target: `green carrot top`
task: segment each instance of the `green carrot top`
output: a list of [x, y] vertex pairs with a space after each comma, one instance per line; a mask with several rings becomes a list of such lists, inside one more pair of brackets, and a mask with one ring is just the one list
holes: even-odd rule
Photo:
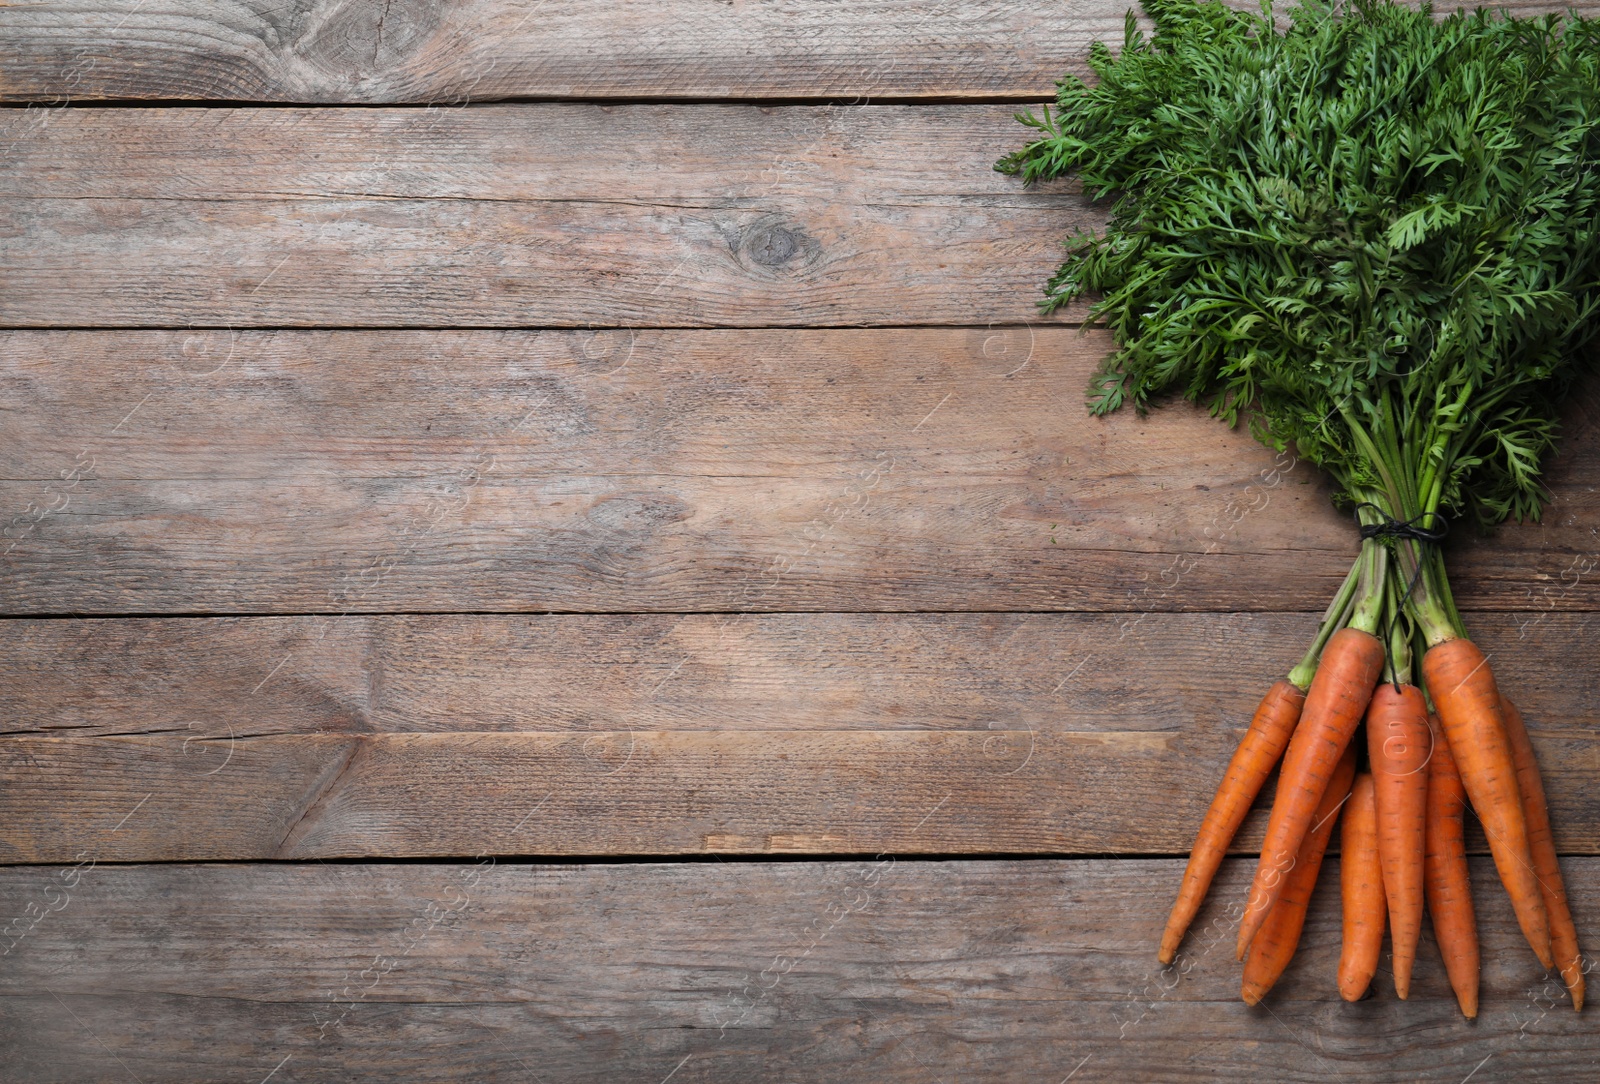
[[1372, 500], [1395, 518], [1471, 514], [1483, 524], [1538, 516], [1543, 498], [1538, 472], [1557, 435], [1556, 408], [1600, 323], [1600, 25], [1579, 17], [1512, 18], [1484, 11], [1442, 19], [1386, 0], [1357, 0], [1340, 9], [1307, 2], [1280, 30], [1269, 13], [1237, 13], [1216, 0], [1146, 0], [1156, 33], [1145, 39], [1130, 13], [1120, 54], [1097, 41], [1089, 52], [1096, 85], [1069, 76], [1059, 84], [1058, 108], [1018, 117], [1040, 137], [996, 166], [1032, 182], [1076, 174], [1091, 198], [1113, 198], [1105, 231], [1072, 239], [1067, 260], [1045, 288], [1047, 311], [1091, 290], [1099, 293], [1089, 318], [1106, 321], [1119, 343], [1091, 389], [1091, 409], [1102, 414], [1170, 390], [1203, 402], [1232, 425], [1245, 413], [1257, 437], [1281, 449], [1288, 446], [1331, 473], [1345, 501]]

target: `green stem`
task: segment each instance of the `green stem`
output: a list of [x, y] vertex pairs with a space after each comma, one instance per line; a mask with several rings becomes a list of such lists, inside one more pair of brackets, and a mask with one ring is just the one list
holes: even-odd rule
[[1308, 689], [1315, 674], [1322, 651], [1328, 640], [1347, 621], [1358, 584], [1362, 557], [1358, 555], [1325, 613], [1316, 636], [1309, 650], [1299, 663], [1289, 673], [1286, 679], [1302, 690]]
[[1395, 484], [1394, 496], [1399, 507], [1396, 512], [1399, 518], [1410, 518], [1417, 514], [1418, 494], [1414, 486], [1414, 472], [1406, 456], [1400, 440], [1400, 427], [1392, 389], [1385, 387], [1382, 398], [1383, 422], [1383, 435], [1386, 439], [1387, 466]]
[[[1363, 547], [1362, 569], [1355, 603], [1347, 626], [1376, 636], [1381, 618], [1385, 596], [1384, 585], [1388, 564], [1387, 550], [1373, 539], [1364, 539]], [[1361, 509], [1360, 514], [1364, 521], [1372, 515], [1368, 509]]]
[[1460, 638], [1467, 638], [1463, 620], [1453, 598], [1453, 594], [1449, 584], [1442, 550], [1435, 545], [1431, 550], [1430, 572], [1433, 577], [1434, 592], [1448, 615], [1451, 624]]
[[[1415, 585], [1406, 602], [1410, 612], [1425, 636], [1427, 644], [1431, 647], [1448, 640], [1463, 637], [1459, 615], [1454, 608], [1453, 601], [1445, 602], [1450, 593], [1444, 575], [1442, 556], [1435, 555], [1421, 575], [1415, 576]], [[1431, 571], [1437, 571], [1437, 576], [1427, 575]]]
[[[1374, 439], [1351, 408], [1341, 405], [1340, 412], [1360, 452], [1381, 482], [1378, 491], [1367, 487], [1350, 490], [1358, 500], [1368, 501], [1393, 519], [1408, 520], [1437, 511], [1449, 472], [1452, 452], [1466, 427], [1458, 423], [1470, 397], [1473, 383], [1469, 380], [1458, 394], [1452, 416], [1455, 432], [1440, 432], [1436, 421], [1428, 427], [1427, 451], [1416, 461], [1412, 461], [1398, 439], [1405, 421], [1399, 416], [1391, 389], [1383, 389], [1375, 421], [1381, 426]], [[1413, 538], [1401, 538], [1393, 543], [1395, 572], [1401, 577], [1392, 592], [1389, 588], [1388, 548], [1371, 540], [1371, 552], [1349, 625], [1376, 634], [1387, 609], [1392, 611], [1391, 622], [1397, 623], [1403, 613], [1409, 613], [1429, 646], [1464, 635], [1460, 616], [1453, 603], [1438, 547]], [[1372, 509], [1360, 508], [1357, 516], [1364, 525], [1378, 519]], [[1393, 672], [1398, 677], [1402, 665], [1396, 660]], [[1410, 651], [1405, 650], [1405, 665], [1409, 669]]]
[[[1427, 450], [1421, 458], [1418, 487], [1419, 495], [1427, 501], [1423, 510], [1435, 510], [1441, 498], [1444, 483], [1449, 474], [1454, 455], [1449, 436], [1444, 434], [1436, 435], [1439, 408], [1435, 405], [1434, 420], [1430, 423]], [[1466, 409], [1473, 390], [1473, 381], [1466, 380], [1455, 402], [1455, 410], [1450, 416], [1458, 421]]]
[[1387, 582], [1389, 633], [1387, 664], [1391, 682], [1402, 685], [1414, 684], [1412, 670], [1411, 635], [1408, 622], [1405, 617], [1403, 601], [1401, 595], [1404, 585], [1398, 578], [1398, 569], [1391, 569]]
[[1347, 407], [1341, 406], [1340, 410], [1353, 436], [1371, 465], [1380, 477], [1388, 502], [1388, 515], [1403, 517], [1404, 505], [1390, 464], [1378, 449], [1374, 441]]

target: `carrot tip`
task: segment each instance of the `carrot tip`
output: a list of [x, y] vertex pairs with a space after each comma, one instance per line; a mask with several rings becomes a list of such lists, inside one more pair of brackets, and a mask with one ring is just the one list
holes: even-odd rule
[[1257, 984], [1246, 981], [1241, 988], [1241, 996], [1247, 1005], [1254, 1006], [1259, 1004], [1267, 990]]

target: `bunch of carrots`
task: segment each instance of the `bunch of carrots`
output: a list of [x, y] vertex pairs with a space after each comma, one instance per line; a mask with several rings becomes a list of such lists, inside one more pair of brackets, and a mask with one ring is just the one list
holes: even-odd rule
[[1448, 520], [1536, 519], [1547, 499], [1539, 469], [1557, 443], [1563, 399], [1593, 362], [1600, 329], [1600, 20], [1552, 15], [1526, 19], [1483, 10], [1440, 18], [1393, 0], [1300, 0], [1283, 26], [1268, 5], [1255, 15], [1214, 0], [1142, 0], [1156, 30], [1148, 39], [1130, 10], [1120, 54], [1097, 40], [1087, 58], [1096, 79], [1062, 78], [1054, 113], [1017, 115], [1035, 136], [996, 167], [1032, 183], [1074, 175], [1090, 198], [1113, 201], [1103, 230], [1074, 237], [1041, 305], [1047, 311], [1089, 294], [1088, 323], [1103, 322], [1118, 342], [1090, 388], [1090, 409], [1100, 415], [1178, 393], [1322, 469], [1360, 527], [1361, 549], [1303, 661], [1267, 692], [1204, 820], [1159, 952], [1170, 963], [1243, 817], [1275, 764], [1282, 770], [1239, 934], [1246, 1001], [1258, 1002], [1289, 963], [1333, 828], [1341, 828], [1344, 940], [1337, 983], [1345, 998], [1360, 998], [1374, 979], [1387, 926], [1397, 995], [1407, 997], [1426, 909], [1463, 1013], [1476, 1014], [1480, 960], [1462, 836], [1467, 808], [1477, 813], [1524, 936], [1545, 968], [1558, 968], [1576, 1008], [1585, 982], [1535, 755], [1517, 709], [1505, 697], [1455, 605], [1440, 546]]
[[1158, 951], [1162, 963], [1171, 963], [1235, 834], [1273, 768], [1282, 765], [1263, 849], [1241, 921], [1237, 953], [1245, 962], [1241, 997], [1256, 1005], [1282, 975], [1298, 944], [1305, 916], [1336, 821], [1341, 831], [1342, 946], [1336, 982], [1344, 999], [1362, 999], [1377, 973], [1385, 929], [1390, 933], [1395, 994], [1407, 998], [1426, 907], [1451, 985], [1466, 1017], [1477, 1015], [1480, 956], [1463, 838], [1468, 803], [1481, 820], [1522, 931], [1544, 967], [1558, 967], [1576, 1010], [1581, 1009], [1585, 987], [1582, 959], [1559, 868], [1539, 768], [1520, 713], [1500, 692], [1484, 654], [1446, 621], [1422, 647], [1420, 686], [1413, 681], [1411, 642], [1398, 628], [1390, 628], [1386, 648], [1381, 620], [1405, 590], [1381, 540], [1398, 533], [1412, 549], [1428, 544], [1398, 523], [1373, 530], [1306, 657], [1262, 699], [1204, 819]]

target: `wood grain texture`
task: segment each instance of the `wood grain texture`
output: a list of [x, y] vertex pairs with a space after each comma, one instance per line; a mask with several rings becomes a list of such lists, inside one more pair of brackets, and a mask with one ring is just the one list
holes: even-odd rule
[[1082, 71], [1089, 42], [1100, 36], [1121, 42], [1126, 4], [1100, 1], [1043, 6], [1017, 2], [916, 4], [905, 0], [879, 0], [842, 7], [813, 0], [754, 5], [707, 4], [684, 0], [638, 5], [607, 5], [568, 1], [471, 0], [449, 4], [412, 0], [385, 5], [304, 0], [269, 7], [232, 0], [145, 5], [60, 0], [0, 9], [0, 34], [8, 43], [2, 97], [43, 102], [58, 98], [177, 98], [312, 102], [406, 103], [507, 97], [682, 98], [873, 96], [908, 97], [1046, 96], [1066, 64]]
[[[8, 861], [60, 861], [103, 845], [107, 860], [145, 861], [502, 854], [872, 853], [903, 842], [928, 853], [1133, 850], [1148, 830], [1120, 828], [1104, 804], [1118, 790], [1126, 803], [1150, 803], [1180, 775], [1175, 766], [1130, 772], [1127, 757], [1155, 761], [1169, 741], [1147, 735], [1050, 736], [986, 731], [928, 732], [675, 732], [370, 735], [340, 740], [280, 736], [233, 740], [197, 764], [192, 750], [173, 738], [11, 738], [0, 751], [9, 785], [0, 799]], [[300, 760], [315, 757], [322, 785], [307, 787]], [[202, 772], [232, 749], [233, 759], [213, 774]], [[145, 808], [121, 822], [149, 794]]]
[[[542, 731], [584, 734], [636, 731], [962, 731], [975, 729], [1174, 733], [1230, 728], [1247, 720], [1250, 696], [1289, 668], [1293, 647], [1314, 633], [1313, 615], [1236, 613], [1156, 615], [977, 614], [611, 615], [78, 620], [0, 621], [0, 701], [11, 706], [9, 734], [81, 738], [184, 733], [200, 741], [238, 736]], [[1483, 645], [1497, 657], [1508, 645], [1511, 687], [1534, 689], [1545, 717], [1587, 717], [1589, 675], [1569, 667], [1564, 645], [1585, 633], [1587, 615], [1554, 615], [1522, 645], [1503, 624]], [[1166, 680], [1137, 680], [1147, 659], [1163, 659]]]
[[[1121, 0], [1079, 0], [1063, 4], [879, 1], [840, 6], [816, 0], [755, 4], [710, 4], [687, 0], [621, 5], [562, 0], [407, 0], [379, 5], [341, 0], [297, 0], [269, 5], [239, 0], [172, 0], [156, 5], [124, 0], [47, 0], [0, 8], [0, 100], [46, 102], [68, 99], [204, 99], [341, 103], [417, 103], [512, 97], [650, 98], [921, 97], [1046, 97], [1064, 70], [1085, 75], [1088, 44], [1096, 39], [1120, 46], [1129, 4]], [[1549, 4], [1516, 2], [1498, 5], [1520, 13], [1563, 9]]]
[[999, 156], [1022, 145], [1026, 132], [1003, 106], [880, 107], [624, 106], [526, 104], [444, 109], [73, 109], [42, 122], [37, 111], [8, 110], [0, 121], [0, 326], [703, 326], [980, 324], [1029, 321], [1065, 238], [1105, 217], [1061, 183], [1029, 189], [990, 168]]
[[[603, 615], [468, 615], [0, 621], [0, 701], [10, 706], [4, 736], [97, 738], [180, 734], [197, 742], [266, 736], [558, 732], [587, 736], [635, 731], [939, 731], [1134, 732], [1206, 743], [1195, 752], [1226, 757], [1233, 736], [1242, 734], [1261, 692], [1291, 667], [1315, 630], [1319, 614], [1238, 612], [1166, 614], [1023, 613]], [[1498, 681], [1546, 736], [1579, 733], [1595, 719], [1594, 674], [1572, 654], [1600, 628], [1600, 614], [1469, 614], [1474, 639], [1492, 659]]]
[[[1103, 220], [1069, 185], [1026, 191], [989, 167], [1023, 138], [1003, 104], [862, 108], [873, 97], [1036, 101], [1123, 19], [1111, 4], [696, 3], [44, 0], [0, 7], [0, 97], [439, 104], [428, 109], [0, 110], [0, 327], [569, 327], [573, 332], [8, 332], [0, 335], [0, 614], [313, 612], [309, 617], [0, 620], [0, 865], [0, 887], [0, 1077], [30, 1081], [373, 1080], [1177, 1080], [1591, 1080], [1600, 1047], [1523, 952], [1486, 860], [1475, 868], [1489, 966], [1481, 1021], [1464, 1026], [1428, 953], [1411, 1001], [1339, 1005], [1331, 988], [1338, 914], [1324, 902], [1269, 1017], [1240, 1007], [1220, 934], [1250, 870], [1231, 861], [1176, 987], [1148, 966], [1178, 860], [897, 862], [892, 853], [1172, 854], [1184, 849], [1257, 691], [1293, 659], [1319, 605], [1353, 548], [1316, 478], [1184, 408], [1092, 423], [1077, 409], [1086, 377], [1109, 343], [1038, 320], [1031, 306], [1067, 235]], [[1530, 717], [1564, 853], [1600, 855], [1600, 752], [1586, 660], [1600, 550], [1593, 392], [1577, 399], [1547, 523], [1457, 544], [1451, 556], [1471, 622]], [[678, 865], [325, 864], [315, 858], [481, 855], [730, 855]], [[851, 106], [442, 106], [516, 95], [600, 99], [851, 98]], [[1600, 862], [1565, 860], [1580, 928], [1590, 928]], [[736, 863], [731, 855], [878, 854], [873, 862]], [[872, 325], [946, 324], [926, 331], [799, 330]], [[793, 327], [781, 333], [640, 328]], [[1258, 845], [1259, 809], [1238, 844]]]
[[[1307, 469], [1276, 475], [1272, 453], [1188, 409], [1094, 421], [1076, 404], [1109, 339], [1065, 329], [976, 330], [515, 334], [13, 333], [0, 340], [13, 440], [0, 451], [6, 505], [61, 510], [10, 526], [12, 576], [0, 588], [7, 612], [498, 610], [673, 610], [1312, 607], [1338, 585], [1356, 544]], [[60, 480], [87, 451], [95, 466], [74, 484]], [[1560, 543], [1532, 560], [1562, 560]]]
[[[81, 853], [117, 861], [519, 854], [872, 853], [1183, 853], [1259, 694], [1314, 628], [1312, 615], [1151, 615], [1135, 623], [1107, 615], [915, 615], [391, 618], [337, 621], [323, 637], [319, 619], [4, 623], [7, 700], [34, 726], [0, 738], [0, 862], [69, 861]], [[1571, 644], [1587, 642], [1591, 615], [1554, 615], [1536, 624], [1521, 615], [1479, 615], [1474, 626], [1528, 719], [1546, 776], [1558, 844], [1566, 854], [1600, 852], [1600, 743], [1587, 670], [1571, 665]], [[1236, 841], [1241, 854], [1259, 847], [1259, 814]]]
[[[1152, 950], [1182, 863], [1176, 860], [916, 862], [884, 857], [866, 862], [528, 866], [519, 864], [100, 867], [0, 869], [0, 914], [15, 917], [0, 941], [10, 949], [0, 973], [0, 1055], [25, 1080], [46, 1082], [261, 1080], [274, 1070], [286, 1081], [649, 1081], [698, 1082], [982, 1079], [988, 1081], [1166, 1082], [1209, 1078], [1313, 1084], [1328, 1080], [1457, 1084], [1476, 1068], [1485, 1080], [1591, 1081], [1600, 1043], [1588, 1019], [1567, 1009], [1522, 942], [1487, 858], [1472, 863], [1485, 963], [1482, 1016], [1473, 1024], [1459, 1017], [1430, 937], [1421, 948], [1410, 1001], [1396, 1001], [1382, 974], [1371, 1000], [1344, 1005], [1333, 984], [1338, 948], [1337, 861], [1328, 861], [1295, 962], [1262, 1009], [1239, 1003], [1228, 906], [1247, 891], [1249, 863], [1227, 862], [1176, 969], [1157, 971]], [[1600, 861], [1565, 862], [1579, 929], [1595, 930]]]
[[[11, 613], [494, 611], [1053, 610], [1307, 610], [1321, 607], [1346, 572], [1356, 541], [1316, 474], [1184, 404], [1094, 420], [1081, 407], [1082, 390], [1111, 344], [1106, 334], [1047, 328], [622, 332], [11, 332], [0, 336], [0, 400], [8, 439], [0, 443], [0, 523], [8, 575], [0, 580], [0, 611]], [[1489, 539], [1452, 538], [1451, 565], [1461, 604], [1474, 609], [1583, 610], [1600, 606], [1600, 473], [1597, 386], [1573, 401], [1564, 451], [1548, 475], [1558, 501], [1539, 525], [1505, 526]]]

